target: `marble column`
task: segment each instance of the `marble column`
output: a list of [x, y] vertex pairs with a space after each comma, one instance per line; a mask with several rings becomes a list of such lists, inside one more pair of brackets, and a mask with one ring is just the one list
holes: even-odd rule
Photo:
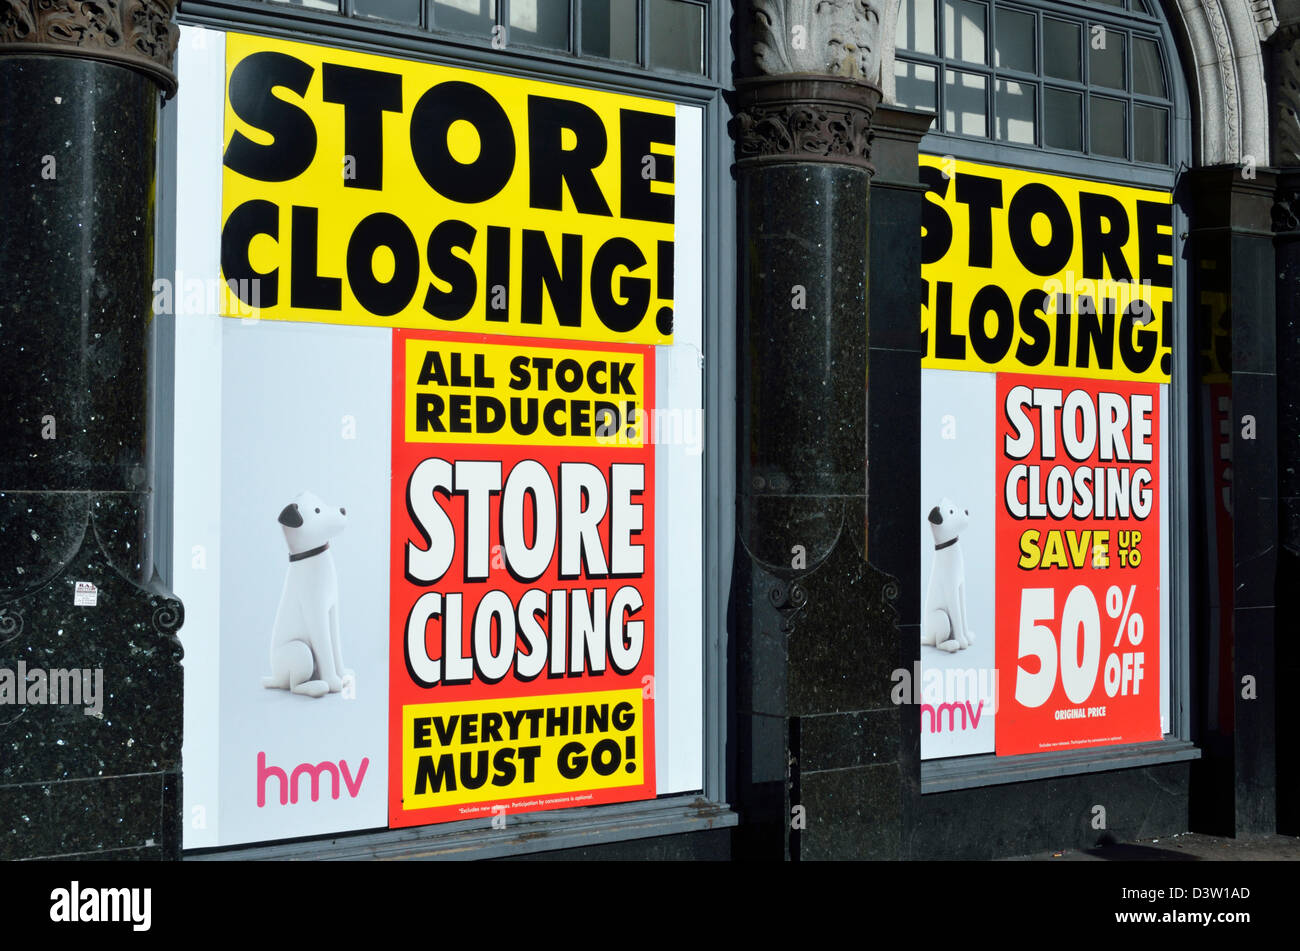
[[[1278, 374], [1278, 471], [1279, 527], [1277, 611], [1280, 619], [1300, 616], [1300, 586], [1293, 582], [1300, 574], [1300, 375], [1289, 368], [1300, 366], [1300, 0], [1279, 0], [1277, 6], [1281, 24], [1270, 40], [1273, 164], [1279, 171], [1273, 213], [1274, 243], [1276, 258], [1277, 366], [1286, 369]], [[1295, 717], [1277, 716], [1277, 831], [1300, 836], [1300, 724]], [[1281, 690], [1300, 680], [1300, 643], [1293, 636], [1278, 637], [1276, 675]]]
[[1202, 758], [1192, 765], [1191, 830], [1229, 836], [1276, 831], [1276, 715], [1278, 710], [1276, 648], [1278, 557], [1278, 355], [1276, 351], [1275, 261], [1270, 216], [1277, 176], [1268, 170], [1216, 165], [1185, 172], [1183, 187], [1190, 205], [1192, 278], [1196, 352], [1187, 356], [1193, 380], [1194, 447], [1192, 552], [1193, 584], [1193, 716]]
[[881, 94], [873, 79], [878, 69], [878, 11], [862, 1], [755, 0], [738, 3], [734, 27], [739, 73], [734, 100], [739, 253], [737, 551], [732, 600], [738, 659], [735, 698], [738, 743], [736, 801], [743, 818], [735, 852], [739, 858], [889, 858], [897, 855], [899, 826], [898, 711], [889, 701], [890, 673], [897, 664], [896, 584], [867, 563], [868, 252], [871, 122]]
[[0, 6], [0, 199], [6, 233], [0, 241], [0, 446], [0, 683], [0, 858], [79, 856], [178, 858], [180, 853], [181, 651], [176, 634], [183, 612], [154, 576], [150, 523], [149, 354], [153, 268], [155, 147], [160, 94], [175, 92], [171, 61], [176, 39], [171, 0], [113, 0], [92, 4], [58, 0], [8, 0]]

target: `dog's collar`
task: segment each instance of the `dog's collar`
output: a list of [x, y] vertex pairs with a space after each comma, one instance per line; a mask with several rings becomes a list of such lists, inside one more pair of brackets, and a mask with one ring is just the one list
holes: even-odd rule
[[[956, 543], [958, 539], [954, 538], [942, 543], [940, 543], [935, 545], [935, 550], [941, 550], [950, 547]], [[306, 557], [306, 555], [302, 555], [301, 557]]]
[[303, 560], [325, 552], [329, 547], [328, 543], [307, 551], [289, 555], [289, 562], [295, 562]]

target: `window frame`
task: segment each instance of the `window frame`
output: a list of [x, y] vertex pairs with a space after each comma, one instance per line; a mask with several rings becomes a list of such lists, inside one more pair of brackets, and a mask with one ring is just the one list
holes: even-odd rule
[[[668, 100], [702, 109], [702, 311], [704, 352], [700, 354], [704, 420], [702, 463], [702, 613], [701, 790], [665, 794], [635, 802], [533, 813], [513, 818], [507, 830], [496, 830], [480, 819], [396, 829], [357, 830], [309, 838], [185, 850], [184, 858], [341, 858], [359, 848], [425, 857], [487, 858], [729, 828], [738, 824], [738, 815], [728, 806], [728, 602], [733, 551], [735, 496], [735, 421], [731, 413], [736, 385], [735, 331], [736, 281], [735, 196], [731, 178], [732, 154], [719, 64], [729, 64], [728, 6], [715, 3], [693, 4], [704, 8], [704, 75], [651, 69], [627, 62], [521, 46], [498, 51], [468, 35], [429, 31], [392, 21], [355, 17], [258, 0], [202, 0], [184, 3], [175, 22], [229, 32], [242, 32]], [[176, 315], [159, 314], [152, 320], [149, 400], [152, 440], [154, 567], [164, 584], [173, 588], [173, 531]], [[174, 99], [162, 103], [157, 150], [155, 275], [175, 275], [177, 115]], [[526, 820], [530, 835], [521, 840], [519, 821]], [[647, 32], [642, 29], [638, 44], [644, 56]], [[639, 16], [648, 3], [638, 0]]]
[[[928, 131], [919, 144], [920, 152], [1037, 172], [1049, 167], [1053, 173], [1096, 181], [1167, 189], [1174, 194], [1172, 225], [1175, 308], [1173, 338], [1176, 342], [1169, 388], [1169, 455], [1166, 472], [1169, 513], [1169, 724], [1161, 741], [1001, 757], [988, 753], [920, 760], [920, 794], [927, 795], [956, 790], [1197, 759], [1202, 755], [1193, 738], [1191, 720], [1191, 671], [1193, 582], [1190, 537], [1193, 429], [1192, 387], [1196, 385], [1192, 306], [1191, 270], [1180, 251], [1190, 229], [1177, 195], [1181, 172], [1190, 166], [1193, 155], [1190, 95], [1173, 35], [1164, 18], [1140, 12], [1089, 6], [1070, 0], [1049, 4], [1041, 0], [982, 0], [996, 18], [996, 7], [1036, 12], [1037, 139], [1043, 138], [1044, 90], [1050, 84], [1083, 94], [1082, 134], [1087, 145], [1088, 99], [1092, 90], [1117, 99], [1109, 88], [1088, 86], [1087, 23], [1112, 21], [1127, 34], [1125, 66], [1128, 142], [1132, 144], [1133, 103], [1159, 105], [1169, 111], [1167, 166], [936, 130]], [[1061, 81], [1043, 75], [1041, 22], [1044, 16], [1080, 22], [1084, 84]], [[1137, 35], [1155, 36], [1169, 99], [1165, 101], [1132, 93], [1132, 22], [1147, 28]], [[937, 68], [936, 85], [942, 88], [945, 58], [896, 50], [893, 62], [914, 62]], [[956, 68], [983, 71], [995, 82], [1001, 74], [1028, 76], [1011, 70], [960, 63]], [[935, 50], [943, 50], [942, 0], [936, 0]], [[936, 116], [941, 122], [943, 105], [940, 92], [936, 92]], [[989, 129], [995, 129], [996, 117], [990, 100]], [[994, 29], [986, 46], [992, 60]]]
[[[989, 142], [999, 146], [1017, 146], [1062, 157], [1075, 156], [1145, 168], [1166, 170], [1179, 167], [1174, 147], [1176, 113], [1180, 112], [1174, 88], [1182, 77], [1175, 77], [1170, 58], [1178, 52], [1165, 21], [1141, 12], [1064, 2], [1049, 5], [1038, 0], [974, 0], [986, 9], [985, 65], [952, 59], [943, 54], [946, 38], [943, 11], [948, 0], [930, 0], [935, 9], [935, 54], [916, 52], [895, 46], [893, 60], [897, 84], [897, 63], [912, 63], [935, 69], [935, 111], [937, 130], [928, 134]], [[986, 76], [985, 110], [987, 135], [981, 137], [947, 130], [946, 125], [945, 76], [952, 69]], [[1035, 141], [1032, 145], [997, 139], [997, 81], [1002, 80], [1036, 86], [1035, 119]], [[1049, 87], [1082, 94], [1081, 132], [1082, 152], [1045, 145], [1045, 90]], [[995, 65], [998, 10], [1033, 15], [1035, 73]], [[1080, 29], [1081, 81], [1049, 77], [1044, 70], [1043, 25], [1045, 18], [1077, 24]], [[1096, 24], [1113, 30], [1125, 37], [1124, 90], [1091, 84], [1089, 27]], [[1090, 101], [1093, 94], [1125, 102], [1125, 157], [1121, 159], [1091, 151]], [[1162, 108], [1169, 114], [1166, 143], [1167, 163], [1151, 163], [1128, 157], [1135, 152], [1134, 105]], [[1133, 91], [1133, 36], [1156, 41], [1168, 97], [1160, 98]]]

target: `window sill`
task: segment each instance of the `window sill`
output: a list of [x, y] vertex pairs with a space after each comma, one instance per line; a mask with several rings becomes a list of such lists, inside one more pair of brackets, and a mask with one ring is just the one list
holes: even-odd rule
[[682, 795], [651, 801], [508, 816], [505, 829], [493, 829], [486, 819], [277, 844], [234, 847], [186, 854], [185, 861], [258, 860], [395, 860], [488, 859], [731, 827], [738, 824], [738, 816], [725, 803], [714, 803], [698, 795]]
[[922, 762], [921, 771], [921, 791], [923, 795], [991, 785], [1014, 783], [1070, 775], [1139, 767], [1197, 759], [1201, 756], [1200, 750], [1188, 740], [1167, 738], [1161, 741], [1108, 748], [1002, 757], [989, 754], [939, 761]]

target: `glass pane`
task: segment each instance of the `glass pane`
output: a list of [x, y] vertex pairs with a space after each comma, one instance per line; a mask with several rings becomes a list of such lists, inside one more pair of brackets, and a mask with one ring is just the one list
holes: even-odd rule
[[1134, 103], [1134, 157], [1136, 161], [1164, 164], [1168, 164], [1168, 111], [1161, 108], [1147, 106]]
[[1044, 144], [1050, 147], [1082, 152], [1082, 94], [1048, 87], [1044, 91]]
[[1043, 18], [1043, 55], [1044, 73], [1048, 76], [1082, 83], [1082, 66], [1080, 48], [1080, 28], [1078, 24]]
[[677, 0], [650, 0], [649, 17], [649, 65], [654, 68], [670, 68], [699, 74], [703, 73], [703, 7]]
[[987, 137], [987, 109], [986, 78], [981, 75], [948, 69], [945, 75], [945, 90], [944, 131]]
[[1090, 51], [1089, 60], [1090, 84], [1120, 89], [1125, 89], [1124, 66], [1126, 40], [1125, 34], [1114, 30], [1108, 30], [1098, 25], [1093, 25], [1090, 31], [1089, 43]]
[[636, 0], [582, 0], [581, 6], [582, 16], [582, 50], [584, 54], [632, 62], [637, 61], [637, 15]]
[[495, 0], [434, 0], [433, 11], [433, 25], [438, 29], [483, 36], [490, 36], [495, 22], [496, 9]]
[[1000, 79], [997, 83], [996, 118], [998, 140], [1032, 145], [1036, 143], [1036, 88], [1035, 84], [1012, 82]]
[[1131, 10], [1151, 16], [1153, 15], [1151, 8], [1147, 0], [1134, 0]]
[[896, 49], [911, 51], [934, 55], [936, 51], [934, 4], [934, 0], [902, 0], [896, 32]]
[[945, 57], [978, 64], [986, 64], [986, 24], [987, 10], [983, 4], [964, 0], [944, 0]]
[[1133, 88], [1135, 93], [1156, 97], [1167, 98], [1167, 93], [1157, 44], [1152, 40], [1134, 36], [1133, 41]]
[[1093, 96], [1090, 100], [1090, 151], [1095, 154], [1126, 158], [1126, 102]]
[[1097, 2], [1103, 5], [1114, 7], [1123, 8], [1125, 4], [1123, 0], [1097, 0]]
[[509, 6], [510, 42], [553, 49], [569, 50], [569, 0], [511, 0]]
[[1011, 10], [998, 9], [996, 13], [995, 36], [996, 45], [995, 58], [997, 66], [1031, 73], [1035, 71], [1034, 54], [1035, 50], [1034, 31], [1034, 19], [1032, 15]]
[[275, 2], [287, 2], [297, 6], [301, 6], [309, 9], [322, 10], [333, 12], [339, 12], [340, 7], [337, 0], [275, 0]]
[[902, 107], [936, 112], [936, 67], [895, 60], [896, 101]]
[[354, 10], [357, 16], [373, 17], [418, 25], [420, 17], [420, 0], [354, 0]]

